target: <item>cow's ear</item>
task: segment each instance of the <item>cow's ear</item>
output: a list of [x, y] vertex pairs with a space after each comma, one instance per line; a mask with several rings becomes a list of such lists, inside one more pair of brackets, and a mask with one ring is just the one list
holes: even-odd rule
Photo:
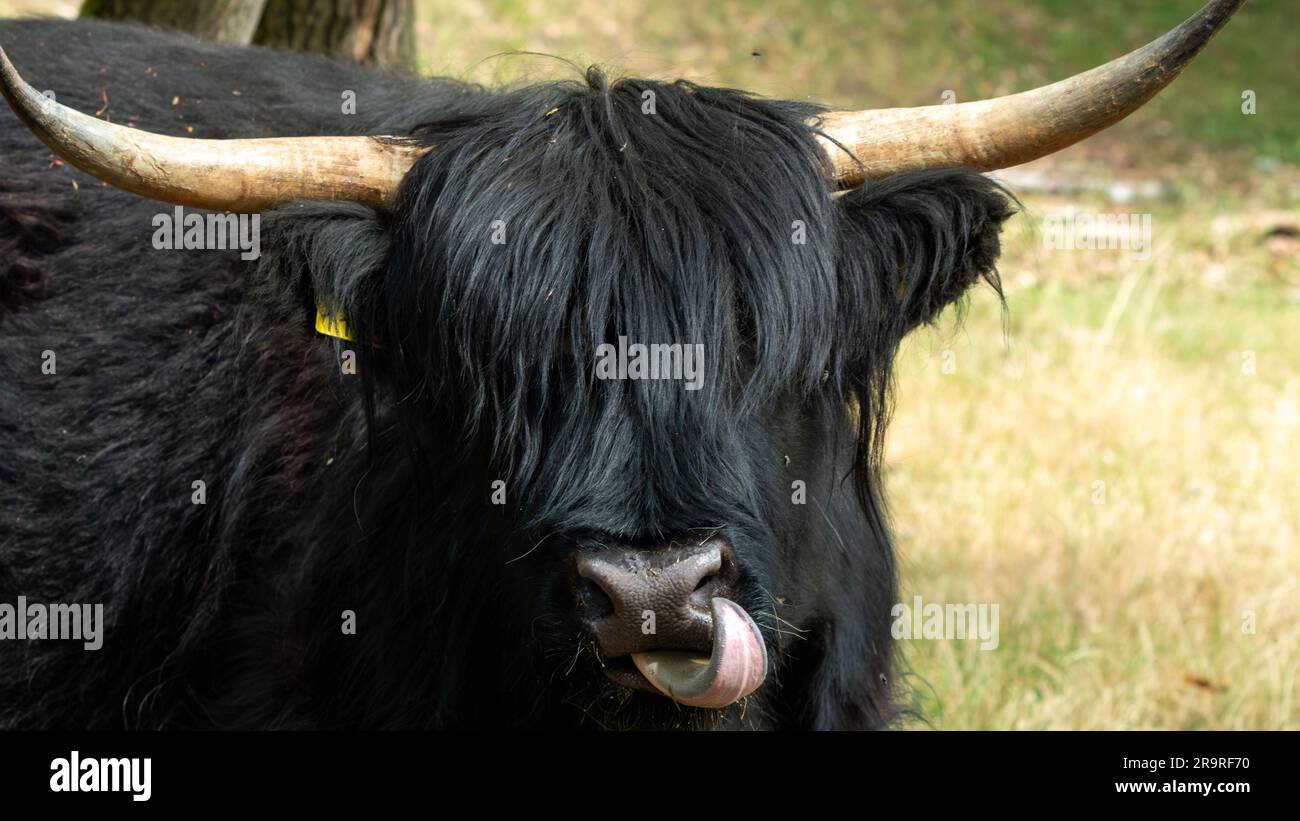
[[[838, 198], [839, 239], [838, 260], [842, 291], [850, 297], [842, 302], [855, 316], [848, 317], [849, 333], [862, 332], [877, 340], [882, 335], [895, 341], [920, 324], [933, 322], [944, 308], [960, 299], [977, 280], [984, 279], [1001, 294], [996, 268], [1002, 223], [1015, 212], [1018, 204], [1008, 192], [991, 179], [971, 169], [955, 168], [905, 173], [862, 185]], [[865, 321], [875, 327], [861, 327]]]
[[374, 327], [375, 294], [382, 269], [389, 256], [390, 240], [383, 217], [367, 207], [349, 203], [303, 203], [268, 213], [264, 219], [262, 248], [255, 293], [260, 303], [273, 311], [275, 321], [310, 334], [318, 333], [314, 322], [318, 314], [343, 320], [350, 334], [369, 342], [383, 333]]

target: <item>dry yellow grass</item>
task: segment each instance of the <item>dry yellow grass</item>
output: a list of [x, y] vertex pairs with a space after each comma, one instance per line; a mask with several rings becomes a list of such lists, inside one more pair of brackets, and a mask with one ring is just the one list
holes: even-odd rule
[[1300, 214], [1279, 212], [1254, 221], [1238, 205], [1185, 207], [1154, 215], [1155, 248], [1148, 261], [1130, 259], [1121, 251], [1053, 251], [1030, 229], [1065, 203], [1030, 199], [1031, 213], [1010, 229], [1002, 265], [1011, 312], [1006, 335], [999, 307], [988, 292], [974, 296], [967, 321], [915, 334], [900, 356], [897, 408], [887, 451], [888, 481], [903, 560], [904, 600], [999, 603], [1002, 631], [998, 649], [983, 653], [971, 642], [909, 642], [907, 649], [923, 709], [936, 727], [979, 728], [1300, 728], [1300, 304], [1297, 299], [1294, 240], [1264, 238], [1269, 222], [1296, 225]]

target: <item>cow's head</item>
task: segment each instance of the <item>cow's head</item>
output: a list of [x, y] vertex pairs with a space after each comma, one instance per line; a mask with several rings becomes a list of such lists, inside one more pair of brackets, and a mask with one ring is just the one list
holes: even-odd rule
[[606, 79], [594, 70], [581, 82], [439, 98], [440, 109], [408, 118], [399, 137], [335, 137], [218, 141], [170, 138], [115, 126], [68, 110], [32, 91], [0, 54], [0, 88], [30, 128], [72, 163], [116, 185], [170, 202], [229, 210], [265, 210], [292, 200], [333, 200], [282, 210], [273, 220], [263, 271], [294, 272], [305, 306], [346, 315], [375, 413], [399, 423], [430, 484], [424, 491], [480, 500], [443, 513], [475, 524], [494, 571], [491, 580], [465, 589], [498, 597], [497, 613], [527, 645], [506, 647], [508, 675], [537, 682], [602, 724], [711, 725], [724, 722], [876, 725], [889, 719], [889, 612], [894, 599], [894, 570], [876, 472], [893, 355], [908, 330], [933, 319], [981, 277], [995, 285], [999, 227], [1012, 211], [1006, 195], [979, 172], [1021, 163], [1064, 147], [1123, 118], [1167, 84], [1241, 3], [1219, 0], [1161, 39], [1119, 60], [1051, 86], [995, 100], [913, 109], [837, 112], [688, 84]]

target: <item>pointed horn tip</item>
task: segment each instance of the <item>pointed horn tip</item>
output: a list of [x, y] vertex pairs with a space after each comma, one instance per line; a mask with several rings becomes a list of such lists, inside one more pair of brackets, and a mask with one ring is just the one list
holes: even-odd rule
[[0, 88], [15, 88], [20, 87], [26, 84], [9, 58], [4, 48], [0, 46]]
[[20, 119], [24, 119], [24, 113], [22, 109], [29, 105], [28, 98], [43, 96], [24, 80], [10, 60], [3, 47], [0, 47], [0, 96], [4, 97], [19, 115]]
[[[809, 120], [827, 156], [835, 183], [840, 189], [852, 188], [869, 179], [918, 168], [966, 165], [987, 171], [1012, 166], [1055, 152], [1114, 124], [1138, 109], [1172, 82], [1242, 7], [1246, 0], [1211, 0], [1184, 21], [1155, 40], [1109, 62], [1055, 83], [1012, 95], [951, 105], [867, 110], [826, 111]], [[1135, 83], [1109, 110], [1112, 115], [1094, 117], [1092, 124], [1057, 117], [1075, 133], [1058, 130], [1036, 144], [1026, 142], [1025, 133], [1004, 134], [991, 142], [992, 151], [970, 152], [969, 146], [983, 141], [979, 135], [959, 139], [954, 133], [963, 127], [957, 112], [979, 110], [985, 118], [996, 107], [1008, 112], [1018, 108], [1022, 118], [1040, 118], [1058, 109], [1103, 112], [1107, 109], [1088, 109], [1086, 99], [1072, 104], [1065, 94], [1077, 91], [1066, 84], [1082, 80], [1098, 86], [1092, 93], [1114, 95], [1124, 76], [1133, 77], [1158, 54], [1162, 61], [1145, 83]], [[912, 119], [931, 123], [923, 131], [908, 125]]]
[[16, 82], [21, 82], [21, 79], [2, 46], [0, 46], [0, 86], [7, 87]]
[[40, 137], [44, 129], [37, 117], [42, 102], [47, 98], [24, 80], [10, 60], [4, 49], [0, 46], [0, 97], [3, 97], [23, 125]]

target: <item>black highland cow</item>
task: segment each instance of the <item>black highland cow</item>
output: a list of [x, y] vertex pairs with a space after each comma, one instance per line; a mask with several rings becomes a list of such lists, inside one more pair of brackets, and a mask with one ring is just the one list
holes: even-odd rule
[[[1055, 151], [1122, 118], [1168, 83], [1240, 3], [1219, 0], [1151, 46], [1065, 83], [1001, 100], [909, 110], [842, 113], [720, 89], [603, 76], [506, 90], [388, 76], [300, 54], [218, 46], [144, 29], [91, 22], [0, 22], [0, 85], [15, 112], [0, 111], [0, 602], [102, 602], [106, 623], [98, 651], [71, 640], [0, 640], [0, 728], [429, 728], [460, 727], [871, 728], [887, 726], [901, 708], [889, 619], [897, 582], [878, 470], [893, 356], [901, 339], [983, 279], [997, 289], [998, 233], [1014, 202], [981, 172]], [[165, 251], [151, 245], [159, 202], [261, 214], [261, 259], [245, 262], [237, 251]], [[619, 341], [700, 346], [701, 381], [597, 378], [595, 363]], [[317, 310], [345, 317], [350, 341], [315, 332]], [[357, 115], [340, 115], [341, 91], [355, 91]]]

